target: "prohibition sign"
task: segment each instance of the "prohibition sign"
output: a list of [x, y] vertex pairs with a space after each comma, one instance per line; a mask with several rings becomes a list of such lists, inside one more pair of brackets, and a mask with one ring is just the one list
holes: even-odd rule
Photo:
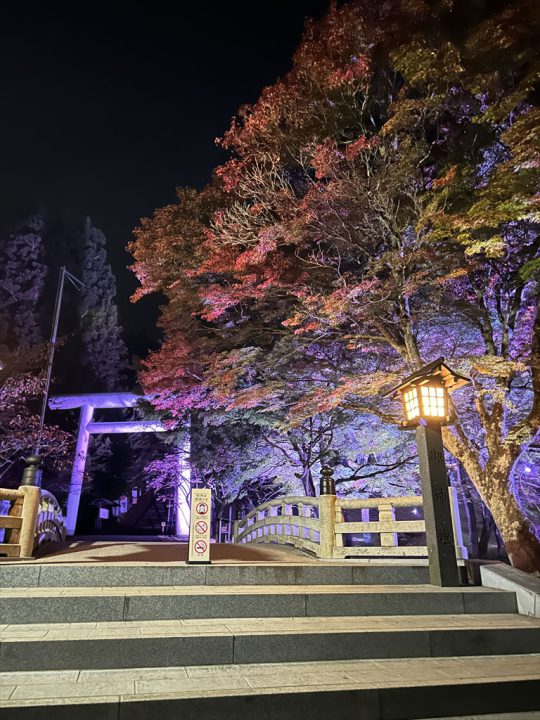
[[207, 543], [203, 540], [197, 540], [195, 544], [195, 551], [199, 554], [204, 554], [207, 548]]
[[202, 534], [206, 533], [208, 528], [208, 526], [206, 522], [201, 520], [196, 523], [195, 528], [196, 532]]
[[205, 515], [208, 511], [208, 507], [207, 503], [203, 502], [199, 502], [196, 506], [196, 512], [201, 515]]

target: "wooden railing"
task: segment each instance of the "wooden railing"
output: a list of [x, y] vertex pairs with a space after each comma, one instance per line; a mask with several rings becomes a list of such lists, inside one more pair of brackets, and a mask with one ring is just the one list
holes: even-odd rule
[[[417, 540], [418, 534], [425, 534], [426, 529], [424, 520], [396, 520], [396, 510], [422, 508], [422, 496], [367, 499], [343, 499], [330, 494], [317, 498], [289, 496], [265, 502], [235, 523], [234, 543], [275, 543], [288, 544], [313, 553], [318, 557], [326, 559], [337, 559], [349, 557], [372, 558], [427, 558], [428, 554], [424, 536], [422, 545], [400, 544], [400, 536], [405, 540]], [[454, 528], [454, 538], [457, 559], [461, 561], [467, 558], [467, 551], [463, 545], [456, 494], [454, 488], [449, 488]], [[353, 545], [346, 545], [344, 535], [379, 535], [379, 544], [375, 545], [364, 541]], [[344, 515], [349, 511], [361, 511], [362, 521], [345, 522]]]
[[4, 537], [0, 545], [0, 557], [31, 558], [39, 546], [48, 541], [65, 539], [65, 527], [62, 511], [54, 495], [36, 486], [20, 486], [17, 490], [0, 488], [0, 502], [4, 501], [9, 507], [6, 514], [0, 515], [0, 530], [4, 529]]

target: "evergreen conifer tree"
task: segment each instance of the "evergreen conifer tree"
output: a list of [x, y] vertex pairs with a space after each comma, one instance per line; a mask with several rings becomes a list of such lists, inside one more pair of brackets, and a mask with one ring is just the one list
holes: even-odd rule
[[107, 260], [106, 238], [102, 231], [92, 225], [91, 220], [86, 217], [81, 235], [81, 269], [78, 275], [84, 284], [80, 296], [81, 337], [82, 343], [82, 363], [90, 370], [91, 376], [89, 388], [94, 391], [109, 391], [122, 389], [126, 384], [127, 360], [127, 350], [123, 340], [116, 302], [116, 281], [110, 264]]
[[5, 346], [14, 352], [23, 347], [30, 347], [40, 344], [43, 340], [39, 316], [38, 305], [43, 289], [47, 268], [41, 261], [43, 250], [43, 236], [45, 225], [44, 218], [38, 214], [27, 217], [8, 237], [0, 251], [0, 346]]

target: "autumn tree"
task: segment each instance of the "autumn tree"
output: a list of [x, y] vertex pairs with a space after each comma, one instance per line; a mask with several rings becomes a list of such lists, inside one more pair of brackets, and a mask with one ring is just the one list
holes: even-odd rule
[[395, 409], [380, 394], [403, 374], [442, 354], [472, 378], [471, 386], [455, 394], [456, 424], [444, 431], [445, 446], [463, 466], [496, 521], [512, 563], [526, 570], [540, 569], [540, 543], [513, 490], [513, 473], [522, 455], [538, 435], [540, 424], [540, 319], [538, 311], [538, 219], [534, 208], [538, 165], [536, 90], [538, 16], [533, 2], [474, 4], [461, 2], [369, 3], [362, 0], [332, 10], [319, 24], [309, 23], [289, 74], [264, 91], [255, 106], [243, 108], [221, 142], [232, 155], [204, 192], [182, 191], [177, 202], [142, 223], [132, 247], [142, 294], [159, 290], [169, 299], [161, 318], [166, 338], [161, 350], [150, 358], [142, 380], [163, 410], [177, 415], [192, 407], [281, 414], [285, 433], [337, 410], [376, 415], [381, 421], [396, 422]]
[[67, 457], [73, 446], [73, 438], [71, 434], [50, 423], [40, 427], [39, 407], [44, 387], [44, 377], [43, 370], [46, 359], [45, 346], [25, 347], [23, 352], [16, 350], [10, 351], [5, 345], [2, 351], [0, 369], [0, 482], [4, 484], [17, 485], [20, 481], [24, 458], [35, 453], [35, 449], [39, 443], [40, 453], [44, 463], [46, 486], [54, 491], [57, 487], [54, 479], [61, 470], [65, 469]]

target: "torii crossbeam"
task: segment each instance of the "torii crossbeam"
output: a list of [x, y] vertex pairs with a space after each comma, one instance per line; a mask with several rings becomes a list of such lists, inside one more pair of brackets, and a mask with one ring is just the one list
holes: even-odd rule
[[[49, 407], [53, 410], [61, 410], [80, 409], [79, 429], [67, 503], [66, 526], [67, 535], [74, 535], [83, 483], [90, 436], [94, 434], [104, 434], [162, 432], [167, 430], [160, 421], [146, 420], [111, 421], [101, 422], [93, 420], [95, 409], [114, 409], [135, 407], [145, 397], [135, 393], [127, 392], [111, 392], [56, 396], [50, 398]], [[190, 486], [190, 468], [184, 457], [189, 455], [189, 439], [179, 455], [179, 482], [177, 487], [176, 508], [176, 535], [187, 535], [189, 528], [189, 516], [188, 497]]]

